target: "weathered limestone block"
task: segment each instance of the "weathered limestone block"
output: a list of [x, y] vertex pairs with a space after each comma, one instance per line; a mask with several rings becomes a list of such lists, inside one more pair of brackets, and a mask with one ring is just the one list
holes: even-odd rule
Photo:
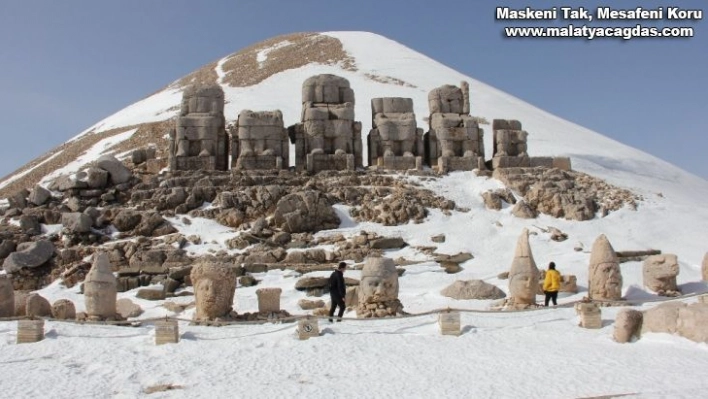
[[299, 340], [306, 340], [313, 337], [318, 337], [319, 335], [318, 319], [316, 318], [307, 317], [298, 320], [298, 325], [297, 332]]
[[482, 280], [470, 280], [468, 281], [456, 281], [452, 284], [441, 291], [441, 295], [455, 299], [460, 300], [478, 299], [482, 300], [487, 299], [500, 299], [506, 297], [506, 294], [499, 288]]
[[325, 307], [325, 304], [323, 300], [316, 300], [300, 299], [298, 302], [298, 306], [303, 310], [311, 310]]
[[183, 92], [180, 114], [176, 122], [176, 127], [170, 132], [169, 163], [170, 170], [226, 170], [228, 166], [228, 142], [225, 128], [224, 107], [224, 92], [218, 84], [192, 85]]
[[22, 215], [19, 220], [20, 224], [20, 228], [25, 234], [32, 235], [36, 235], [41, 234], [41, 226], [37, 217], [33, 215]]
[[529, 205], [525, 200], [519, 200], [514, 206], [511, 211], [513, 215], [519, 218], [526, 219], [533, 219], [537, 217], [538, 213], [532, 208]]
[[354, 121], [354, 93], [346, 79], [333, 75], [325, 74], [311, 77], [305, 80], [302, 91], [302, 99], [303, 109], [301, 117], [301, 123], [288, 128], [291, 142], [295, 144], [295, 151], [296, 157], [295, 164], [297, 170], [306, 170], [314, 173], [324, 170], [352, 170], [362, 165], [361, 123]]
[[638, 339], [641, 331], [643, 318], [642, 312], [632, 309], [623, 309], [618, 312], [616, 317], [613, 336], [616, 342], [621, 343], [625, 343], [629, 342], [634, 338]]
[[425, 138], [427, 151], [425, 160], [432, 166], [437, 166], [442, 173], [451, 170], [471, 170], [475, 168], [484, 169], [484, 152], [483, 131], [476, 120], [470, 116], [469, 85], [463, 81], [460, 87], [445, 85], [432, 90], [428, 96], [430, 115], [429, 121], [430, 129]]
[[44, 339], [44, 320], [40, 319], [38, 320], [18, 320], [17, 333], [17, 344], [26, 343], [33, 343], [38, 342]]
[[280, 312], [280, 297], [282, 290], [281, 288], [261, 288], [256, 291], [258, 302], [258, 311], [263, 314], [274, 313]]
[[530, 246], [528, 236], [529, 234], [528, 229], [523, 229], [516, 246], [513, 261], [509, 273], [509, 291], [515, 307], [520, 307], [536, 304], [536, 295], [540, 272], [536, 266]]
[[695, 342], [704, 342], [708, 343], [708, 303], [700, 302], [688, 305], [680, 302], [670, 302], [659, 305], [644, 312], [644, 321], [642, 327], [642, 332], [676, 333]]
[[[97, 166], [107, 172], [112, 183], [116, 185], [128, 182], [132, 176], [132, 172], [120, 161], [111, 155], [103, 155], [97, 159]], [[100, 184], [99, 176], [90, 179], [87, 175], [87, 181], [95, 180], [95, 184]]]
[[8, 273], [12, 273], [24, 268], [34, 268], [43, 264], [49, 260], [54, 253], [54, 246], [50, 241], [44, 240], [40, 240], [35, 242], [23, 243], [17, 246], [17, 251], [12, 253], [4, 260], [3, 265], [4, 270]]
[[239, 115], [235, 126], [231, 133], [232, 139], [231, 147], [232, 167], [236, 169], [247, 170], [270, 169], [281, 169], [289, 167], [289, 140], [287, 130], [284, 126], [281, 110], [256, 112], [249, 110], [243, 110]]
[[76, 319], [76, 313], [75, 306], [73, 302], [67, 299], [59, 299], [52, 304], [51, 309], [51, 314], [54, 319], [63, 320], [72, 320]]
[[118, 184], [126, 182], [131, 178], [131, 172], [122, 163], [114, 158], [102, 158], [104, 167], [90, 167], [77, 173], [75, 177], [78, 181], [85, 183], [88, 188], [95, 189], [99, 189], [107, 187], [110, 170], [112, 170], [111, 179], [115, 184]]
[[369, 165], [377, 165], [386, 169], [399, 170], [404, 170], [416, 168], [422, 168], [422, 156], [424, 155], [423, 130], [417, 128], [416, 119], [413, 109], [413, 101], [409, 98], [402, 98], [389, 97], [385, 98], [375, 98], [371, 100], [372, 112], [372, 129], [369, 134], [368, 140], [369, 152]]
[[51, 192], [40, 185], [36, 185], [30, 193], [28, 198], [29, 202], [37, 206], [40, 206], [46, 203], [51, 197]]
[[52, 307], [47, 299], [36, 293], [30, 293], [26, 298], [26, 315], [29, 317], [52, 317]]
[[580, 326], [584, 328], [591, 329], [597, 329], [602, 328], [601, 310], [600, 307], [593, 303], [577, 303], [575, 306], [576, 311], [580, 317]]
[[679, 310], [677, 325], [677, 330], [680, 335], [693, 341], [708, 343], [708, 304], [702, 303], [695, 303], [680, 309]]
[[196, 311], [194, 317], [195, 322], [210, 322], [219, 319], [226, 319], [230, 317], [233, 309], [233, 303], [237, 281], [237, 277], [235, 272], [228, 264], [203, 261], [194, 265], [190, 274], [190, 278], [193, 285], [196, 303]]
[[677, 285], [676, 278], [680, 271], [676, 255], [670, 254], [663, 254], [661, 255], [654, 255], [647, 258], [643, 264], [643, 276], [644, 286], [660, 295], [669, 296], [674, 296], [680, 294]]
[[137, 304], [128, 298], [123, 298], [116, 301], [116, 311], [122, 318], [126, 319], [139, 316], [143, 313], [143, 309]]
[[112, 267], [108, 255], [104, 252], [96, 252], [94, 256], [93, 264], [84, 282], [84, 292], [86, 312], [90, 320], [98, 320], [115, 319], [117, 314], [116, 309], [117, 287], [117, 280], [112, 271]]
[[7, 275], [0, 275], [0, 318], [7, 317], [13, 317], [15, 314], [15, 295], [14, 295], [12, 279]]
[[659, 305], [643, 312], [642, 334], [649, 332], [677, 333], [677, 324], [680, 309], [686, 306], [686, 304], [679, 302], [668, 302]]
[[26, 300], [30, 292], [24, 291], [16, 291], [14, 294], [14, 307], [15, 305], [14, 314], [16, 317], [27, 316], [26, 309]]
[[166, 320], [155, 321], [155, 344], [160, 345], [170, 343], [179, 343], [179, 330], [178, 321], [175, 319], [168, 319]]
[[69, 231], [75, 233], [85, 233], [90, 232], [93, 224], [92, 218], [88, 215], [84, 213], [74, 212], [70, 213], [69, 212], [65, 213], [62, 213], [61, 223], [64, 228]]
[[621, 300], [622, 290], [622, 276], [618, 259], [614, 250], [607, 237], [603, 234], [598, 237], [593, 244], [589, 264], [589, 277], [588, 292], [589, 298], [596, 300]]
[[574, 275], [561, 275], [561, 287], [559, 291], [560, 292], [578, 293], [577, 281], [577, 277]]
[[522, 129], [521, 123], [517, 120], [510, 120], [494, 119], [493, 124], [494, 142], [493, 157], [497, 158], [506, 157], [514, 157], [519, 159], [517, 161], [509, 160], [509, 162], [518, 162], [518, 164], [498, 165], [500, 167], [526, 167], [530, 166], [530, 162], [527, 151], [527, 141], [528, 133]]
[[359, 299], [356, 311], [358, 317], [378, 317], [395, 316], [403, 313], [403, 307], [398, 298], [399, 285], [398, 284], [398, 274], [393, 260], [389, 258], [368, 257], [362, 269], [360, 284], [358, 290], [358, 295]]
[[450, 335], [459, 336], [461, 333], [461, 329], [460, 312], [456, 311], [448, 311], [446, 312], [442, 312], [439, 314], [438, 321], [442, 335]]

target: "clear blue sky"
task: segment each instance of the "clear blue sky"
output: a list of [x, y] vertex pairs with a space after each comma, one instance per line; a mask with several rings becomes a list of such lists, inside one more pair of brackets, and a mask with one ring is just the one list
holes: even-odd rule
[[[667, 160], [708, 180], [708, 76], [708, 21], [675, 23], [695, 28], [695, 37], [688, 39], [594, 39], [507, 39], [501, 33], [505, 24], [494, 20], [495, 6], [525, 7], [584, 6], [593, 10], [599, 5], [632, 8], [637, 7], [678, 6], [697, 9], [708, 8], [703, 0], [642, 1], [477, 1], [379, 1], [265, 0], [195, 1], [133, 0], [109, 1], [3, 0], [0, 5], [0, 115], [2, 122], [0, 153], [0, 176], [7, 174], [102, 119], [205, 64], [254, 43], [281, 34], [304, 31], [353, 30], [369, 31], [384, 35], [460, 71], [559, 116]], [[529, 22], [517, 25], [535, 26], [566, 25], [567, 21]], [[647, 26], [663, 26], [670, 22], [644, 22]]]

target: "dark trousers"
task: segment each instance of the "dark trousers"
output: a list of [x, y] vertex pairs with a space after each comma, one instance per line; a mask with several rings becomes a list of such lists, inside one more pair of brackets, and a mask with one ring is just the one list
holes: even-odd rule
[[339, 307], [338, 318], [338, 322], [340, 321], [344, 313], [346, 307], [345, 302], [343, 298], [337, 295], [331, 295], [331, 307], [329, 313], [329, 317], [330, 317], [329, 321], [332, 322], [332, 318], [334, 314], [336, 308]]
[[545, 306], [547, 307], [549, 304], [549, 300], [552, 300], [554, 306], [557, 305], [557, 301], [558, 291], [544, 291], [545, 295]]

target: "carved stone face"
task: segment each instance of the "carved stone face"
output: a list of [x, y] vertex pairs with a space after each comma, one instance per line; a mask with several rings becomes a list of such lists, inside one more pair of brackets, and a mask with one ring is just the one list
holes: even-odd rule
[[228, 288], [226, 285], [213, 278], [204, 278], [197, 283], [195, 291], [197, 310], [198, 314], [206, 318], [211, 319], [222, 316], [228, 313], [232, 308], [231, 303], [228, 303], [229, 295], [225, 292]]
[[369, 258], [362, 271], [362, 276], [359, 289], [359, 302], [377, 302], [397, 299], [399, 290], [398, 277], [393, 260], [386, 258]]
[[226, 316], [231, 312], [233, 305], [233, 301], [236, 285], [236, 279], [235, 275], [231, 269], [225, 265], [209, 263], [196, 265], [192, 270], [191, 276], [194, 286], [194, 290], [196, 305], [196, 313], [195, 318], [198, 320], [212, 320], [216, 318]]
[[538, 275], [530, 272], [522, 272], [509, 276], [509, 288], [511, 296], [514, 298], [516, 303], [523, 304], [534, 304], [536, 299], [536, 293], [538, 282]]
[[621, 299], [622, 279], [620, 268], [618, 263], [600, 263], [593, 268], [590, 278], [590, 293], [592, 298], [599, 299]]

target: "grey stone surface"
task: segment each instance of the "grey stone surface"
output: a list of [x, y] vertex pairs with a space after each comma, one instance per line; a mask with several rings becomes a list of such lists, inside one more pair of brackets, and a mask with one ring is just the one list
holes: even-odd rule
[[27, 243], [23, 243], [17, 246], [17, 251], [12, 253], [4, 260], [3, 267], [7, 273], [12, 273], [18, 271], [23, 268], [32, 268], [40, 266], [49, 260], [54, 253], [55, 247], [50, 241], [40, 240], [39, 241]]
[[484, 154], [483, 132], [476, 120], [469, 115], [470, 110], [469, 99], [469, 85], [463, 81], [460, 87], [446, 85], [436, 88], [429, 92], [428, 99], [430, 114], [429, 120], [430, 130], [425, 136], [427, 150], [426, 159], [431, 166], [436, 166], [443, 172], [454, 170], [471, 170], [475, 168], [483, 168]]
[[424, 150], [422, 129], [417, 128], [416, 118], [413, 109], [413, 101], [409, 98], [385, 97], [387, 98], [375, 98], [371, 100], [372, 114], [372, 129], [369, 133], [368, 143], [369, 147], [369, 165], [376, 165], [386, 169], [399, 170], [414, 169], [417, 165], [422, 167], [422, 160], [416, 161], [415, 157], [422, 157]]
[[331, 229], [339, 227], [340, 221], [333, 208], [328, 198], [318, 191], [308, 190], [287, 195], [280, 199], [277, 204], [273, 217], [274, 226], [288, 233], [315, 232], [326, 229]]
[[79, 212], [70, 213], [62, 213], [62, 217], [61, 222], [62, 226], [69, 231], [75, 233], [85, 233], [90, 232], [93, 224], [93, 221], [90, 216], [84, 213], [77, 213]]
[[[301, 123], [290, 127], [289, 131], [290, 139], [295, 145], [295, 164], [297, 170], [305, 170], [316, 173], [322, 170], [333, 170], [352, 169], [362, 166], [361, 124], [354, 121], [354, 93], [347, 79], [334, 75], [324, 74], [310, 77], [303, 82], [302, 93], [302, 109]], [[345, 161], [350, 154], [350, 161]]]
[[40, 206], [46, 203], [51, 197], [51, 192], [40, 185], [36, 185], [30, 193], [28, 198], [29, 202], [37, 206]]
[[111, 182], [116, 185], [128, 182], [132, 176], [131, 172], [121, 161], [117, 160], [114, 156], [110, 155], [104, 155], [98, 158], [97, 163], [98, 167], [108, 172]]
[[183, 92], [180, 114], [177, 119], [175, 128], [170, 133], [170, 146], [168, 150], [170, 170], [226, 170], [228, 166], [228, 141], [225, 127], [224, 108], [224, 92], [218, 84], [192, 85]]
[[26, 234], [31, 235], [36, 235], [41, 234], [41, 227], [39, 221], [37, 217], [33, 215], [22, 215], [19, 220], [20, 225], [20, 229]]
[[[98, 189], [106, 187], [108, 183], [109, 171], [115, 170], [116, 177], [111, 173], [111, 179], [116, 185], [127, 181], [130, 177], [130, 171], [118, 160], [113, 161], [114, 157], [112, 160], [104, 159], [104, 166], [98, 167], [90, 167], [76, 174], [76, 179], [86, 184], [87, 187], [93, 189]], [[115, 162], [120, 163], [120, 167], [116, 165]], [[112, 169], [107, 169], [109, 167]]]
[[480, 299], [500, 299], [506, 297], [506, 294], [499, 288], [482, 280], [470, 280], [466, 281], [458, 280], [441, 291], [441, 295], [459, 300]]
[[232, 159], [232, 168], [245, 170], [264, 169], [282, 169], [289, 167], [289, 141], [287, 130], [284, 126], [283, 117], [280, 110], [255, 112], [250, 110], [243, 110], [239, 115], [234, 129], [231, 133], [232, 139], [231, 151]]

